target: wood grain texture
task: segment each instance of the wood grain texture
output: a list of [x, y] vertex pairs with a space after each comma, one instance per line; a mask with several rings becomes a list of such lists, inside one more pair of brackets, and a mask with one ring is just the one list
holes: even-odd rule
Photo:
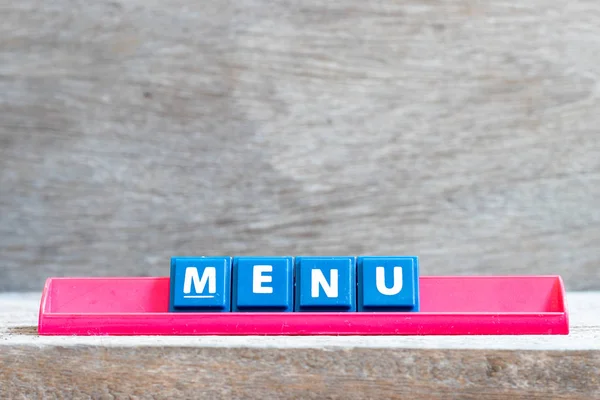
[[179, 398], [234, 399], [449, 399], [600, 399], [600, 322], [597, 311], [600, 306], [600, 292], [568, 293], [573, 330], [569, 336], [493, 337], [224, 337], [38, 337], [34, 326], [40, 294], [1, 294], [0, 300], [0, 398], [170, 399]]
[[196, 348], [185, 349], [163, 348], [45, 348], [34, 351], [26, 347], [16, 347], [0, 354], [0, 380], [5, 383], [0, 390], [0, 394], [5, 398], [173, 399], [178, 398], [223, 399], [400, 399], [408, 397], [412, 399], [578, 399], [587, 400], [600, 398], [600, 352], [577, 352], [565, 354], [558, 352], [529, 353], [479, 350], [466, 353], [454, 350], [420, 350], [352, 349], [334, 352], [323, 349], [218, 349]]
[[195, 254], [419, 254], [423, 274], [562, 274], [568, 289], [600, 289], [600, 126], [598, 78], [600, 74], [600, 4], [592, 0], [532, 0], [520, 4], [508, 0], [384, 1], [219, 1], [61, 0], [47, 2], [27, 0], [0, 3], [0, 290], [39, 290], [47, 276], [78, 275], [167, 275], [169, 256]]

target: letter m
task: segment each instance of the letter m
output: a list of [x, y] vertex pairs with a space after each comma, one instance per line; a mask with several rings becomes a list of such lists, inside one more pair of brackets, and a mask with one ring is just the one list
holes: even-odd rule
[[189, 294], [193, 283], [195, 293], [203, 293], [205, 288], [208, 282], [208, 292], [213, 294], [216, 293], [216, 267], [206, 267], [203, 271], [202, 276], [200, 279], [197, 267], [187, 267], [185, 271], [184, 286], [183, 290], [184, 294]]

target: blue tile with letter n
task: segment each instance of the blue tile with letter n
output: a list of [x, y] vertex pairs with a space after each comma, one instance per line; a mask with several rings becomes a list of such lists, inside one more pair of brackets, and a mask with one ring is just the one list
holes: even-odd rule
[[173, 257], [171, 261], [170, 280], [170, 300], [169, 311], [192, 312], [231, 312], [231, 279], [232, 257]]
[[356, 311], [356, 257], [296, 257], [295, 262], [296, 291], [295, 300], [295, 311], [349, 312]]
[[293, 311], [293, 293], [294, 289], [293, 272], [293, 257], [233, 257], [233, 278], [232, 311], [277, 312], [284, 312]]
[[358, 311], [407, 312], [419, 311], [420, 307], [419, 294], [419, 278], [418, 257], [406, 256], [362, 256], [357, 258], [358, 290]]

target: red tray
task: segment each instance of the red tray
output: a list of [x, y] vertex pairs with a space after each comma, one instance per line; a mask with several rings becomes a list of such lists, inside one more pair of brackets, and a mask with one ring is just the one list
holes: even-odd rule
[[523, 335], [527, 334], [550, 335], [567, 335], [569, 331], [564, 285], [560, 276], [497, 276], [447, 277], [425, 276], [420, 278], [421, 311], [413, 313], [385, 312], [312, 313], [298, 312], [276, 313], [168, 313], [169, 297], [169, 277], [69, 278], [51, 278], [47, 280], [41, 299], [38, 330], [41, 335]]

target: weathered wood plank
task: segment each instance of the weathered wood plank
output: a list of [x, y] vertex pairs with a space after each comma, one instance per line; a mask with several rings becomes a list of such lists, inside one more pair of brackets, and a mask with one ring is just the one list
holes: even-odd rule
[[597, 311], [600, 306], [600, 293], [568, 293], [573, 333], [569, 336], [525, 337], [271, 337], [37, 337], [35, 327], [39, 294], [0, 294], [0, 383], [0, 398], [132, 398], [146, 399], [181, 398], [317, 398], [362, 399], [367, 398], [464, 399], [548, 399], [600, 399], [600, 322]]
[[363, 399], [449, 399], [599, 399], [600, 352], [531, 352], [475, 350], [467, 353], [455, 350], [373, 349], [353, 349], [334, 351], [323, 349], [259, 349], [237, 348], [232, 349], [202, 348], [177, 349], [165, 347], [89, 348], [80, 347], [31, 349], [26, 347], [10, 347], [0, 357], [0, 378], [4, 384], [0, 389], [3, 398], [20, 398], [168, 399], [183, 398], [219, 399]]
[[525, 273], [562, 274], [569, 289], [600, 289], [600, 154], [598, 77], [600, 73], [600, 3], [592, 0], [468, 1], [271, 1], [263, 0], [219, 1], [59, 0], [45, 3], [27, 0], [0, 4], [0, 290], [38, 290], [49, 275], [166, 275], [169, 256], [176, 254], [420, 254], [424, 274]]

